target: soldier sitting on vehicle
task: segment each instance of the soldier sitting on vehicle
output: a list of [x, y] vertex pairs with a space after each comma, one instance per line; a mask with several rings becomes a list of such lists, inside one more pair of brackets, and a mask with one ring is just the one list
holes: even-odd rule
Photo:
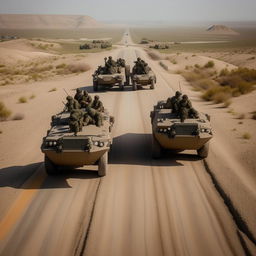
[[172, 97], [167, 99], [167, 100], [164, 107], [167, 109], [172, 109], [172, 113], [178, 113], [179, 109], [179, 103], [181, 100], [181, 95], [182, 95], [180, 91], [176, 91], [175, 96]]
[[117, 66], [121, 67], [125, 67], [125, 60], [121, 58], [117, 59], [117, 63], [116, 61]]
[[65, 105], [65, 111], [71, 112], [71, 111], [76, 109], [80, 109], [80, 105], [78, 101], [74, 99], [70, 96], [67, 96], [66, 99], [67, 99], [67, 103]]
[[183, 95], [182, 98], [182, 99], [179, 103], [179, 115], [182, 123], [183, 122], [184, 122], [186, 118], [198, 118], [199, 116], [198, 112], [192, 107], [192, 104], [190, 100], [189, 100], [187, 95]]
[[147, 63], [145, 61], [138, 57], [137, 59], [138, 60], [134, 62], [135, 64], [135, 66], [133, 68], [133, 74], [139, 74], [137, 75], [146, 74], [149, 72], [150, 68], [149, 68]]
[[81, 99], [82, 101], [83, 94], [81, 89], [79, 88], [76, 89], [76, 95], [75, 93], [74, 99], [78, 101], [80, 104]]
[[70, 114], [69, 123], [70, 131], [75, 133], [74, 134], [76, 137], [77, 135], [77, 133], [82, 130], [84, 116], [84, 112], [82, 110], [78, 109], [73, 109]]
[[94, 124], [99, 127], [103, 125], [103, 119], [102, 114], [98, 111], [91, 107], [87, 107], [86, 111], [88, 114], [89, 120], [88, 118], [89, 123], [88, 123], [89, 125], [91, 121], [92, 124]]
[[91, 105], [92, 103], [92, 99], [88, 92], [85, 90], [83, 93], [82, 99], [80, 103], [81, 104], [81, 108], [85, 108]]
[[100, 112], [104, 112], [104, 110], [103, 103], [99, 100], [99, 96], [97, 94], [94, 98], [94, 102], [93, 100], [91, 107], [96, 110]]

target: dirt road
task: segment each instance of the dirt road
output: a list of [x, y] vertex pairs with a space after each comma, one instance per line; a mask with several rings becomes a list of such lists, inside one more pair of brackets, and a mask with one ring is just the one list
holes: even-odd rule
[[[19, 128], [9, 123], [10, 131], [4, 130], [7, 136], [16, 131], [14, 138], [9, 140], [2, 139], [1, 144], [5, 149], [1, 172], [0, 227], [0, 252], [1, 256], [21, 255], [85, 255], [94, 256], [193, 255], [246, 255], [237, 234], [237, 229], [229, 212], [213, 185], [211, 180], [204, 168], [202, 161], [191, 151], [159, 160], [151, 160], [151, 128], [149, 116], [150, 111], [157, 100], [166, 99], [176, 88], [171, 85], [176, 81], [167, 81], [157, 66], [147, 57], [143, 51], [135, 46], [123, 46], [110, 53], [115, 57], [123, 57], [132, 65], [137, 56], [143, 57], [157, 74], [157, 85], [155, 90], [146, 90], [132, 91], [129, 86], [123, 91], [114, 88], [110, 91], [98, 93], [104, 104], [115, 117], [113, 149], [110, 155], [109, 171], [106, 177], [98, 178], [95, 172], [83, 168], [66, 173], [58, 177], [46, 177], [42, 161], [43, 157], [39, 148], [42, 136], [46, 133], [51, 115], [61, 109], [62, 91], [57, 91], [54, 96], [44, 93], [43, 87], [38, 86], [38, 96], [35, 100], [34, 107], [30, 107], [28, 119]], [[92, 93], [91, 72], [64, 80], [44, 83], [47, 89], [54, 85], [58, 88], [66, 87], [73, 93], [71, 89], [81, 87]], [[91, 57], [93, 68], [103, 62], [104, 52]], [[127, 39], [129, 45], [130, 40], [129, 35]], [[1, 153], [4, 151], [1, 145]]]

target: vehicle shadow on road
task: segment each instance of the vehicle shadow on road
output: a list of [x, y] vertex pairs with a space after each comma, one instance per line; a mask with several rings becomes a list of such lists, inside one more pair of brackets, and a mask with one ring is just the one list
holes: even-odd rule
[[98, 91], [94, 91], [93, 88], [94, 87], [90, 85], [90, 86], [80, 87], [78, 88], [82, 90], [82, 91], [86, 91], [85, 90], [89, 93], [95, 93], [97, 94], [111, 92], [128, 92], [132, 91], [132, 87], [131, 85], [127, 86], [124, 86], [124, 90], [119, 90], [121, 89], [117, 86], [116, 86], [109, 88], [100, 87]]
[[[27, 165], [21, 166], [13, 166], [7, 167], [0, 169], [0, 187], [10, 187], [18, 189], [48, 189], [55, 188], [53, 189], [60, 188], [71, 188], [68, 182], [68, 179], [98, 179], [99, 177], [97, 171], [83, 168], [79, 168], [75, 169], [69, 168], [61, 169], [59, 175], [53, 176], [48, 176], [45, 172], [44, 163], [40, 162], [39, 163], [35, 163]], [[36, 181], [42, 178], [32, 176], [38, 172], [38, 176], [43, 176], [42, 181], [40, 184]]]
[[180, 153], [176, 154], [169, 152], [164, 152], [160, 159], [153, 159], [151, 152], [151, 146], [152, 134], [146, 134], [128, 133], [114, 138], [113, 141], [112, 149], [109, 155], [109, 163], [112, 164], [142, 165], [145, 166], [183, 166], [183, 164], [177, 161], [197, 161], [201, 160], [197, 155]]

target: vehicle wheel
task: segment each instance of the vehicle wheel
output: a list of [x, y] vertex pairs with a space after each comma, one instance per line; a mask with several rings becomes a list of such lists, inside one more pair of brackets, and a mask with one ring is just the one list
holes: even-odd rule
[[133, 81], [133, 83], [132, 87], [135, 92], [137, 89], [137, 85], [135, 81]]
[[93, 89], [94, 91], [98, 91], [98, 82], [94, 81], [93, 84]]
[[45, 155], [44, 164], [45, 162], [45, 169], [48, 175], [55, 175], [59, 174], [58, 166], [56, 165]]
[[156, 140], [154, 135], [152, 135], [152, 157], [156, 159], [160, 158], [161, 157], [162, 149], [160, 145], [157, 140]]
[[126, 86], [129, 86], [130, 82], [130, 77], [128, 76], [126, 76]]
[[120, 90], [124, 90], [124, 86], [123, 82], [120, 82], [119, 85]]
[[101, 177], [105, 176], [107, 171], [108, 163], [108, 152], [105, 152], [100, 159], [98, 165], [98, 175]]
[[198, 156], [202, 158], [206, 158], [208, 156], [209, 148], [209, 142], [206, 143], [206, 144], [201, 147], [201, 148], [197, 150]]
[[150, 89], [154, 89], [155, 87], [155, 81], [153, 80], [152, 79]]

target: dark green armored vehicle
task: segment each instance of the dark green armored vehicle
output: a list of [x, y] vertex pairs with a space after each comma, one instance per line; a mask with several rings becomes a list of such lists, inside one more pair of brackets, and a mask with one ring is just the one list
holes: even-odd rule
[[103, 114], [103, 125], [99, 127], [93, 125], [83, 126], [81, 131], [78, 132], [76, 136], [70, 129], [69, 124], [70, 112], [62, 112], [52, 117], [51, 127], [44, 138], [41, 146], [41, 150], [45, 155], [45, 167], [46, 171], [49, 175], [53, 175], [57, 174], [61, 171], [61, 167], [70, 167], [74, 168], [81, 167], [85, 165], [98, 165], [98, 176], [105, 176], [107, 171], [108, 163], [108, 153], [112, 143], [111, 130], [115, 119], [106, 112], [105, 110]]
[[172, 113], [172, 109], [165, 109], [165, 101], [159, 101], [150, 114], [152, 127], [152, 156], [155, 158], [159, 158], [165, 150], [169, 150], [175, 152], [180, 152], [184, 150], [196, 150], [198, 155], [202, 158], [206, 158], [208, 156], [209, 146], [209, 141], [213, 136], [212, 129], [210, 123], [210, 116], [203, 113], [199, 113], [198, 118], [186, 118], [183, 123], [176, 113]]

